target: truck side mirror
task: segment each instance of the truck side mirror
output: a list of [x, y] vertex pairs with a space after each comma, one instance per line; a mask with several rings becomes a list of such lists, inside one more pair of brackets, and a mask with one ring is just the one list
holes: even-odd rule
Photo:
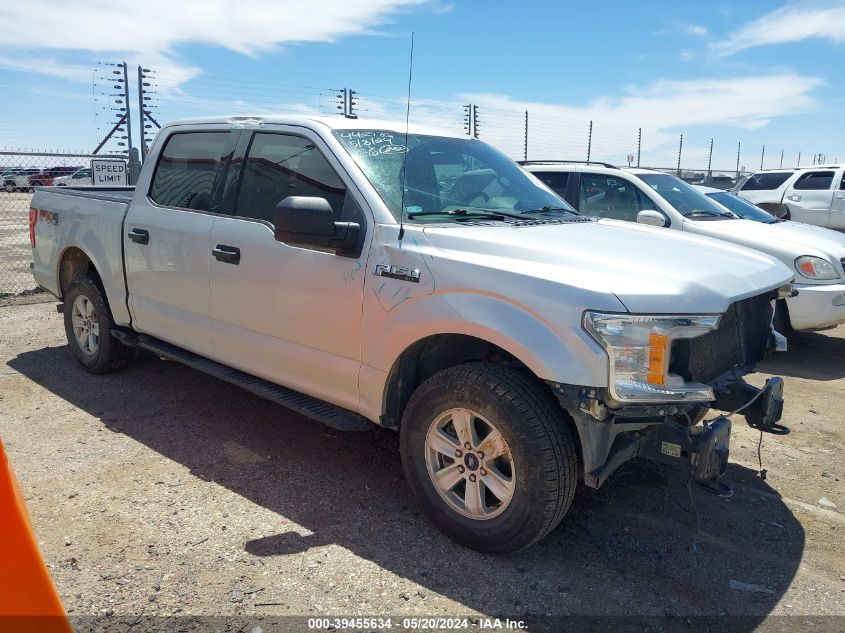
[[664, 227], [666, 223], [665, 217], [660, 213], [654, 210], [642, 210], [637, 215], [637, 223], [653, 226]]
[[309, 246], [332, 250], [341, 255], [356, 255], [360, 225], [353, 222], [336, 222], [331, 206], [325, 198], [301, 196], [289, 196], [280, 201], [275, 209], [274, 220], [274, 236], [277, 241], [295, 245]]

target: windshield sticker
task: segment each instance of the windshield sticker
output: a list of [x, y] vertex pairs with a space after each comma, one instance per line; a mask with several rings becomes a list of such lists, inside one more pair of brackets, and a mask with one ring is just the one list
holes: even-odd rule
[[423, 208], [419, 206], [413, 205], [409, 205], [405, 206], [405, 211], [411, 213], [423, 212]]

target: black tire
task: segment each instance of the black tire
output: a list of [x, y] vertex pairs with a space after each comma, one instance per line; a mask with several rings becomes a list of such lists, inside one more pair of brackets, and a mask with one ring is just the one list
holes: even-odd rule
[[[97, 374], [113, 371], [124, 367], [133, 355], [135, 349], [122, 343], [110, 333], [114, 325], [111, 313], [98, 279], [88, 272], [77, 276], [72, 280], [65, 294], [64, 323], [69, 346], [79, 362], [88, 372]], [[74, 327], [74, 310], [79, 298], [87, 300], [94, 309], [89, 321], [96, 324], [98, 331], [95, 350], [91, 352], [85, 350], [77, 337]]]
[[14, 193], [16, 190], [15, 184], [11, 181], [7, 181], [4, 185], [4, 190], [8, 193]]
[[[427, 379], [414, 393], [404, 412], [400, 430], [401, 453], [406, 478], [428, 517], [438, 528], [460, 544], [483, 552], [508, 553], [526, 548], [544, 537], [559, 524], [572, 502], [578, 479], [577, 447], [570, 422], [549, 390], [543, 385], [512, 369], [485, 363], [471, 363], [444, 370]], [[433, 483], [426, 461], [427, 446], [426, 441], [429, 428], [444, 412], [456, 408], [470, 409], [492, 423], [504, 439], [510, 452], [515, 480], [512, 496], [502, 511], [491, 518], [477, 519], [463, 515], [448, 504]]]

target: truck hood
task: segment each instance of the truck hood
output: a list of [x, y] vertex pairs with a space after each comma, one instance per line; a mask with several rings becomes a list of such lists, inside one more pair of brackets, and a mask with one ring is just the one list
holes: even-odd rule
[[845, 255], [845, 235], [829, 229], [788, 221], [767, 224], [746, 220], [719, 220], [715, 221], [685, 221], [684, 231], [716, 238], [763, 251], [776, 257], [792, 268], [795, 258], [804, 255], [818, 256], [829, 260], [838, 269], [838, 263]]
[[631, 313], [722, 313], [733, 302], [787, 284], [794, 274], [781, 263], [768, 255], [728, 243], [647, 226], [605, 219], [599, 221], [517, 227], [507, 226], [430, 226], [423, 230], [432, 245], [452, 258], [518, 275], [542, 278], [596, 292], [613, 293]]

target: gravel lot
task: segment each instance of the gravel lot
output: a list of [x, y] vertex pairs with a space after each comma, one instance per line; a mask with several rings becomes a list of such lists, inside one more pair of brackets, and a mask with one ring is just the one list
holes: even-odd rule
[[[758, 477], [758, 434], [736, 417], [728, 479], [735, 487], [734, 497], [722, 500], [688, 484], [681, 472], [646, 462], [629, 462], [600, 490], [581, 489], [567, 518], [547, 539], [525, 552], [505, 557], [484, 556], [455, 545], [432, 528], [420, 514], [402, 478], [396, 435], [386, 431], [344, 434], [325, 428], [229, 385], [179, 365], [144, 355], [123, 371], [102, 377], [85, 374], [65, 346], [61, 318], [51, 303], [0, 308], [0, 434], [26, 496], [44, 557], [70, 615], [189, 614], [222, 615], [483, 615], [536, 618], [548, 614], [693, 616], [723, 614], [752, 616], [736, 622], [732, 630], [753, 630], [769, 615], [845, 615], [845, 502], [842, 401], [845, 396], [845, 328], [791, 336], [790, 351], [765, 364], [764, 371], [785, 376], [787, 401], [784, 421], [794, 429], [789, 437], [764, 436], [762, 456], [768, 479]], [[766, 373], [752, 377], [760, 385]]]

